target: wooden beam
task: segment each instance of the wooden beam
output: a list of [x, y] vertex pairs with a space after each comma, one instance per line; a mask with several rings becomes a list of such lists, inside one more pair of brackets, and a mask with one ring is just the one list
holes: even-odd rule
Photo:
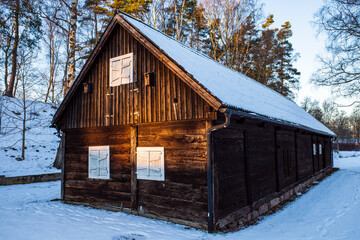
[[65, 168], [66, 154], [65, 150], [66, 148], [66, 144], [65, 137], [66, 139], [66, 134], [67, 133], [63, 132], [61, 140], [61, 147], [63, 148], [62, 152], [63, 156], [61, 160], [61, 199], [64, 200], [65, 200]]
[[136, 126], [131, 126], [130, 129], [130, 153], [131, 173], [131, 207], [133, 210], [137, 210], [137, 185], [136, 168], [137, 170], [136, 161], [136, 153], [138, 142], [138, 127]]

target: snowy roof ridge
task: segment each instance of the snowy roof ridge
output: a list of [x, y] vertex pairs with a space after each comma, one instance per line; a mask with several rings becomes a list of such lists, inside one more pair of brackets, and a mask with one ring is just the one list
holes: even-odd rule
[[125, 20], [177, 64], [207, 91], [220, 100], [223, 105], [249, 113], [253, 113], [259, 116], [263, 116], [270, 120], [275, 119], [279, 122], [290, 123], [294, 126], [304, 126], [305, 128], [314, 132], [335, 136], [335, 134], [325, 126], [314, 118], [294, 102], [286, 98], [277, 92], [237, 71], [229, 68], [188, 46], [155, 29], [143, 22], [125, 13], [120, 13], [121, 17]]
[[[227, 68], [227, 70], [230, 70], [237, 74], [239, 74], [243, 77], [245, 77], [264, 88], [268, 88], [268, 87], [253, 79], [247, 76], [242, 73], [231, 68], [226, 66], [201, 52], [196, 50], [193, 48], [174, 38], [173, 38], [157, 29], [152, 27], [146, 23], [141, 20], [134, 17], [126, 13], [121, 11], [120, 14], [123, 15], [124, 15], [146, 26], [167, 38], [178, 43], [181, 47], [185, 48], [193, 53], [212, 61], [218, 65], [222, 67]], [[283, 97], [284, 96], [275, 91], [278, 95]], [[285, 98], [289, 101], [293, 102], [293, 101], [287, 98]], [[161, 50], [161, 46], [157, 46], [160, 48]]]
[[[157, 29], [152, 27], [146, 23], [141, 20], [134, 17], [126, 13], [121, 11], [120, 14], [133, 19], [133, 20], [137, 21], [142, 24], [161, 34], [169, 39], [173, 41], [175, 41], [182, 46], [182, 47], [187, 49], [198, 55], [206, 58], [213, 61], [218, 64], [222, 66], [225, 66], [213, 59], [201, 52], [196, 50], [195, 49], [172, 37], [164, 33]], [[232, 68], [231, 70], [233, 70]]]

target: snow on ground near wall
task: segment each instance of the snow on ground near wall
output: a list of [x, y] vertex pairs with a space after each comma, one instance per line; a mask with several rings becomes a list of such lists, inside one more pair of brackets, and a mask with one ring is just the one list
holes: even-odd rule
[[56, 109], [52, 108], [52, 105], [41, 102], [27, 101], [26, 103], [28, 120], [26, 123], [26, 142], [25, 159], [21, 161], [15, 160], [21, 156], [22, 122], [23, 112], [22, 108], [23, 104], [21, 99], [11, 98], [0, 96], [0, 112], [1, 122], [0, 145], [0, 175], [4, 175], [7, 177], [39, 174], [46, 173], [61, 172], [58, 169], [51, 167], [56, 155], [57, 148], [59, 143], [59, 138], [56, 134], [56, 129], [49, 127]]
[[243, 239], [261, 240], [266, 239], [346, 239], [360, 239], [360, 225], [358, 224], [360, 213], [360, 152], [342, 152], [339, 156], [335, 155], [334, 165], [341, 169], [315, 186], [308, 192], [276, 213], [266, 217], [256, 225], [235, 233], [219, 234], [212, 235], [200, 230], [187, 229], [183, 226], [118, 212], [113, 212], [80, 206], [67, 205], [58, 201], [49, 201], [60, 197], [60, 182], [40, 183], [24, 185], [6, 186], [0, 186], [0, 239], [96, 239], [123, 240], [134, 239], [138, 240], [151, 239], [164, 239], [168, 240], [189, 239], [212, 239], [216, 240]]

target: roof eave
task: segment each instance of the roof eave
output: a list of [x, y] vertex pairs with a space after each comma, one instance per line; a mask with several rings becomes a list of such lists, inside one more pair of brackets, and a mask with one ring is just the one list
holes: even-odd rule
[[228, 108], [232, 110], [232, 114], [245, 117], [247, 118], [261, 120], [267, 122], [284, 125], [287, 126], [296, 128], [312, 132], [317, 134], [324, 135], [334, 138], [336, 137], [336, 134], [332, 134], [322, 131], [305, 126], [298, 124], [279, 119], [267, 117], [267, 116], [260, 115], [256, 113], [248, 112], [231, 107], [221, 106]]

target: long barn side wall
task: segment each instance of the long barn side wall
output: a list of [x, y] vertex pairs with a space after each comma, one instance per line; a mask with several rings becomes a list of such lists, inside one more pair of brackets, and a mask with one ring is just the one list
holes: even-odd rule
[[[223, 229], [226, 224], [230, 224], [245, 216], [263, 201], [284, 191], [283, 190], [307, 180], [324, 169], [332, 167], [331, 148], [331, 140], [327, 137], [313, 134], [295, 129], [248, 119], [238, 119], [236, 117], [231, 120], [230, 126], [225, 129], [221, 129], [213, 133], [214, 155], [215, 173], [214, 179], [215, 183], [215, 221], [218, 228]], [[313, 144], [316, 144], [316, 155], [313, 151]]]

